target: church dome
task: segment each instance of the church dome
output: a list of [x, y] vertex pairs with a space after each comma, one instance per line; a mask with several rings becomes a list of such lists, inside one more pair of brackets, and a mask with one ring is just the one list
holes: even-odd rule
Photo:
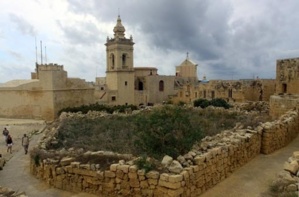
[[113, 30], [114, 31], [114, 35], [115, 37], [124, 38], [124, 35], [125, 29], [121, 22], [120, 16], [118, 16], [117, 23]]

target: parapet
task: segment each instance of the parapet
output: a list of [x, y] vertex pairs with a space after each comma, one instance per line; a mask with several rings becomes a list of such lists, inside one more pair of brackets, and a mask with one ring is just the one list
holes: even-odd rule
[[36, 71], [63, 71], [64, 69], [63, 65], [53, 64], [55, 63], [51, 63], [47, 64], [36, 64]]

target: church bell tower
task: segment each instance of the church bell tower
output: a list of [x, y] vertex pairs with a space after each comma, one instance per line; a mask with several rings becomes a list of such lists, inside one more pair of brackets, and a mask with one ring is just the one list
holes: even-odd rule
[[120, 16], [118, 16], [116, 25], [113, 30], [114, 32], [114, 37], [112, 38], [107, 37], [106, 48], [106, 81], [107, 87], [109, 91], [108, 98], [108, 103], [117, 105], [134, 104], [134, 67], [133, 46], [134, 44], [132, 36], [128, 39], [125, 36], [125, 29], [122, 24]]

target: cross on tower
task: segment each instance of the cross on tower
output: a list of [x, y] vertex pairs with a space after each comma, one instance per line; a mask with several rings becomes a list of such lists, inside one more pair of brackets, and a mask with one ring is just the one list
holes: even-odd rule
[[187, 55], [186, 59], [190, 58], [188, 57], [189, 53], [190, 52], [187, 52], [186, 55]]

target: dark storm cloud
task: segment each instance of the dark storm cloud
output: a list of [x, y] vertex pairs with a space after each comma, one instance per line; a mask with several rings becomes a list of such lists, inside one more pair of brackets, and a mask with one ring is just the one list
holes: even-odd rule
[[116, 21], [116, 16], [119, 8], [123, 23], [128, 30], [137, 27], [139, 37], [133, 37], [137, 45], [139, 40], [145, 40], [148, 44], [165, 52], [172, 51], [183, 53], [190, 52], [194, 61], [206, 63], [205, 69], [212, 70], [213, 74], [216, 78], [231, 78], [232, 75], [242, 78], [248, 78], [258, 74], [270, 78], [274, 77], [276, 59], [291, 54], [285, 51], [298, 49], [297, 34], [298, 36], [299, 15], [295, 14], [298, 6], [299, 2], [295, 0], [289, 0], [285, 3], [267, 0], [260, 2], [253, 2], [249, 1], [253, 7], [248, 7], [244, 16], [234, 16], [234, 12], [237, 8], [239, 1], [233, 5], [229, 0], [210, 1], [204, 0], [180, 1], [182, 0], [144, 1], [121, 0], [107, 1], [87, 0], [88, 1], [69, 0], [71, 10], [79, 14], [91, 14], [102, 21]]
[[74, 24], [70, 24], [64, 23], [60, 21], [57, 21], [57, 24], [61, 29], [65, 35], [65, 36], [69, 41], [71, 43], [75, 45], [80, 44], [85, 45], [89, 45], [98, 44], [100, 40], [99, 37], [102, 33], [99, 31], [94, 23], [88, 21], [84, 22], [81, 21]]
[[33, 26], [28, 22], [22, 18], [14, 14], [10, 14], [9, 17], [12, 22], [16, 24], [17, 29], [25, 35], [34, 36], [36, 35], [36, 32]]
[[[199, 57], [210, 59], [218, 57], [219, 50], [218, 48], [226, 42], [227, 30], [227, 21], [232, 8], [220, 2], [215, 3], [205, 0], [196, 0], [187, 2], [179, 0], [149, 1], [112, 1], [106, 2], [89, 0], [88, 3], [73, 0], [69, 1], [71, 10], [77, 13], [83, 14], [88, 12], [103, 20], [116, 20], [117, 10], [120, 7], [120, 14], [124, 22], [132, 26], [137, 26], [141, 28], [142, 33], [149, 42], [154, 46], [158, 47], [163, 50], [172, 50], [191, 51]], [[212, 24], [207, 21], [213, 20]], [[219, 7], [223, 10], [218, 10]]]

